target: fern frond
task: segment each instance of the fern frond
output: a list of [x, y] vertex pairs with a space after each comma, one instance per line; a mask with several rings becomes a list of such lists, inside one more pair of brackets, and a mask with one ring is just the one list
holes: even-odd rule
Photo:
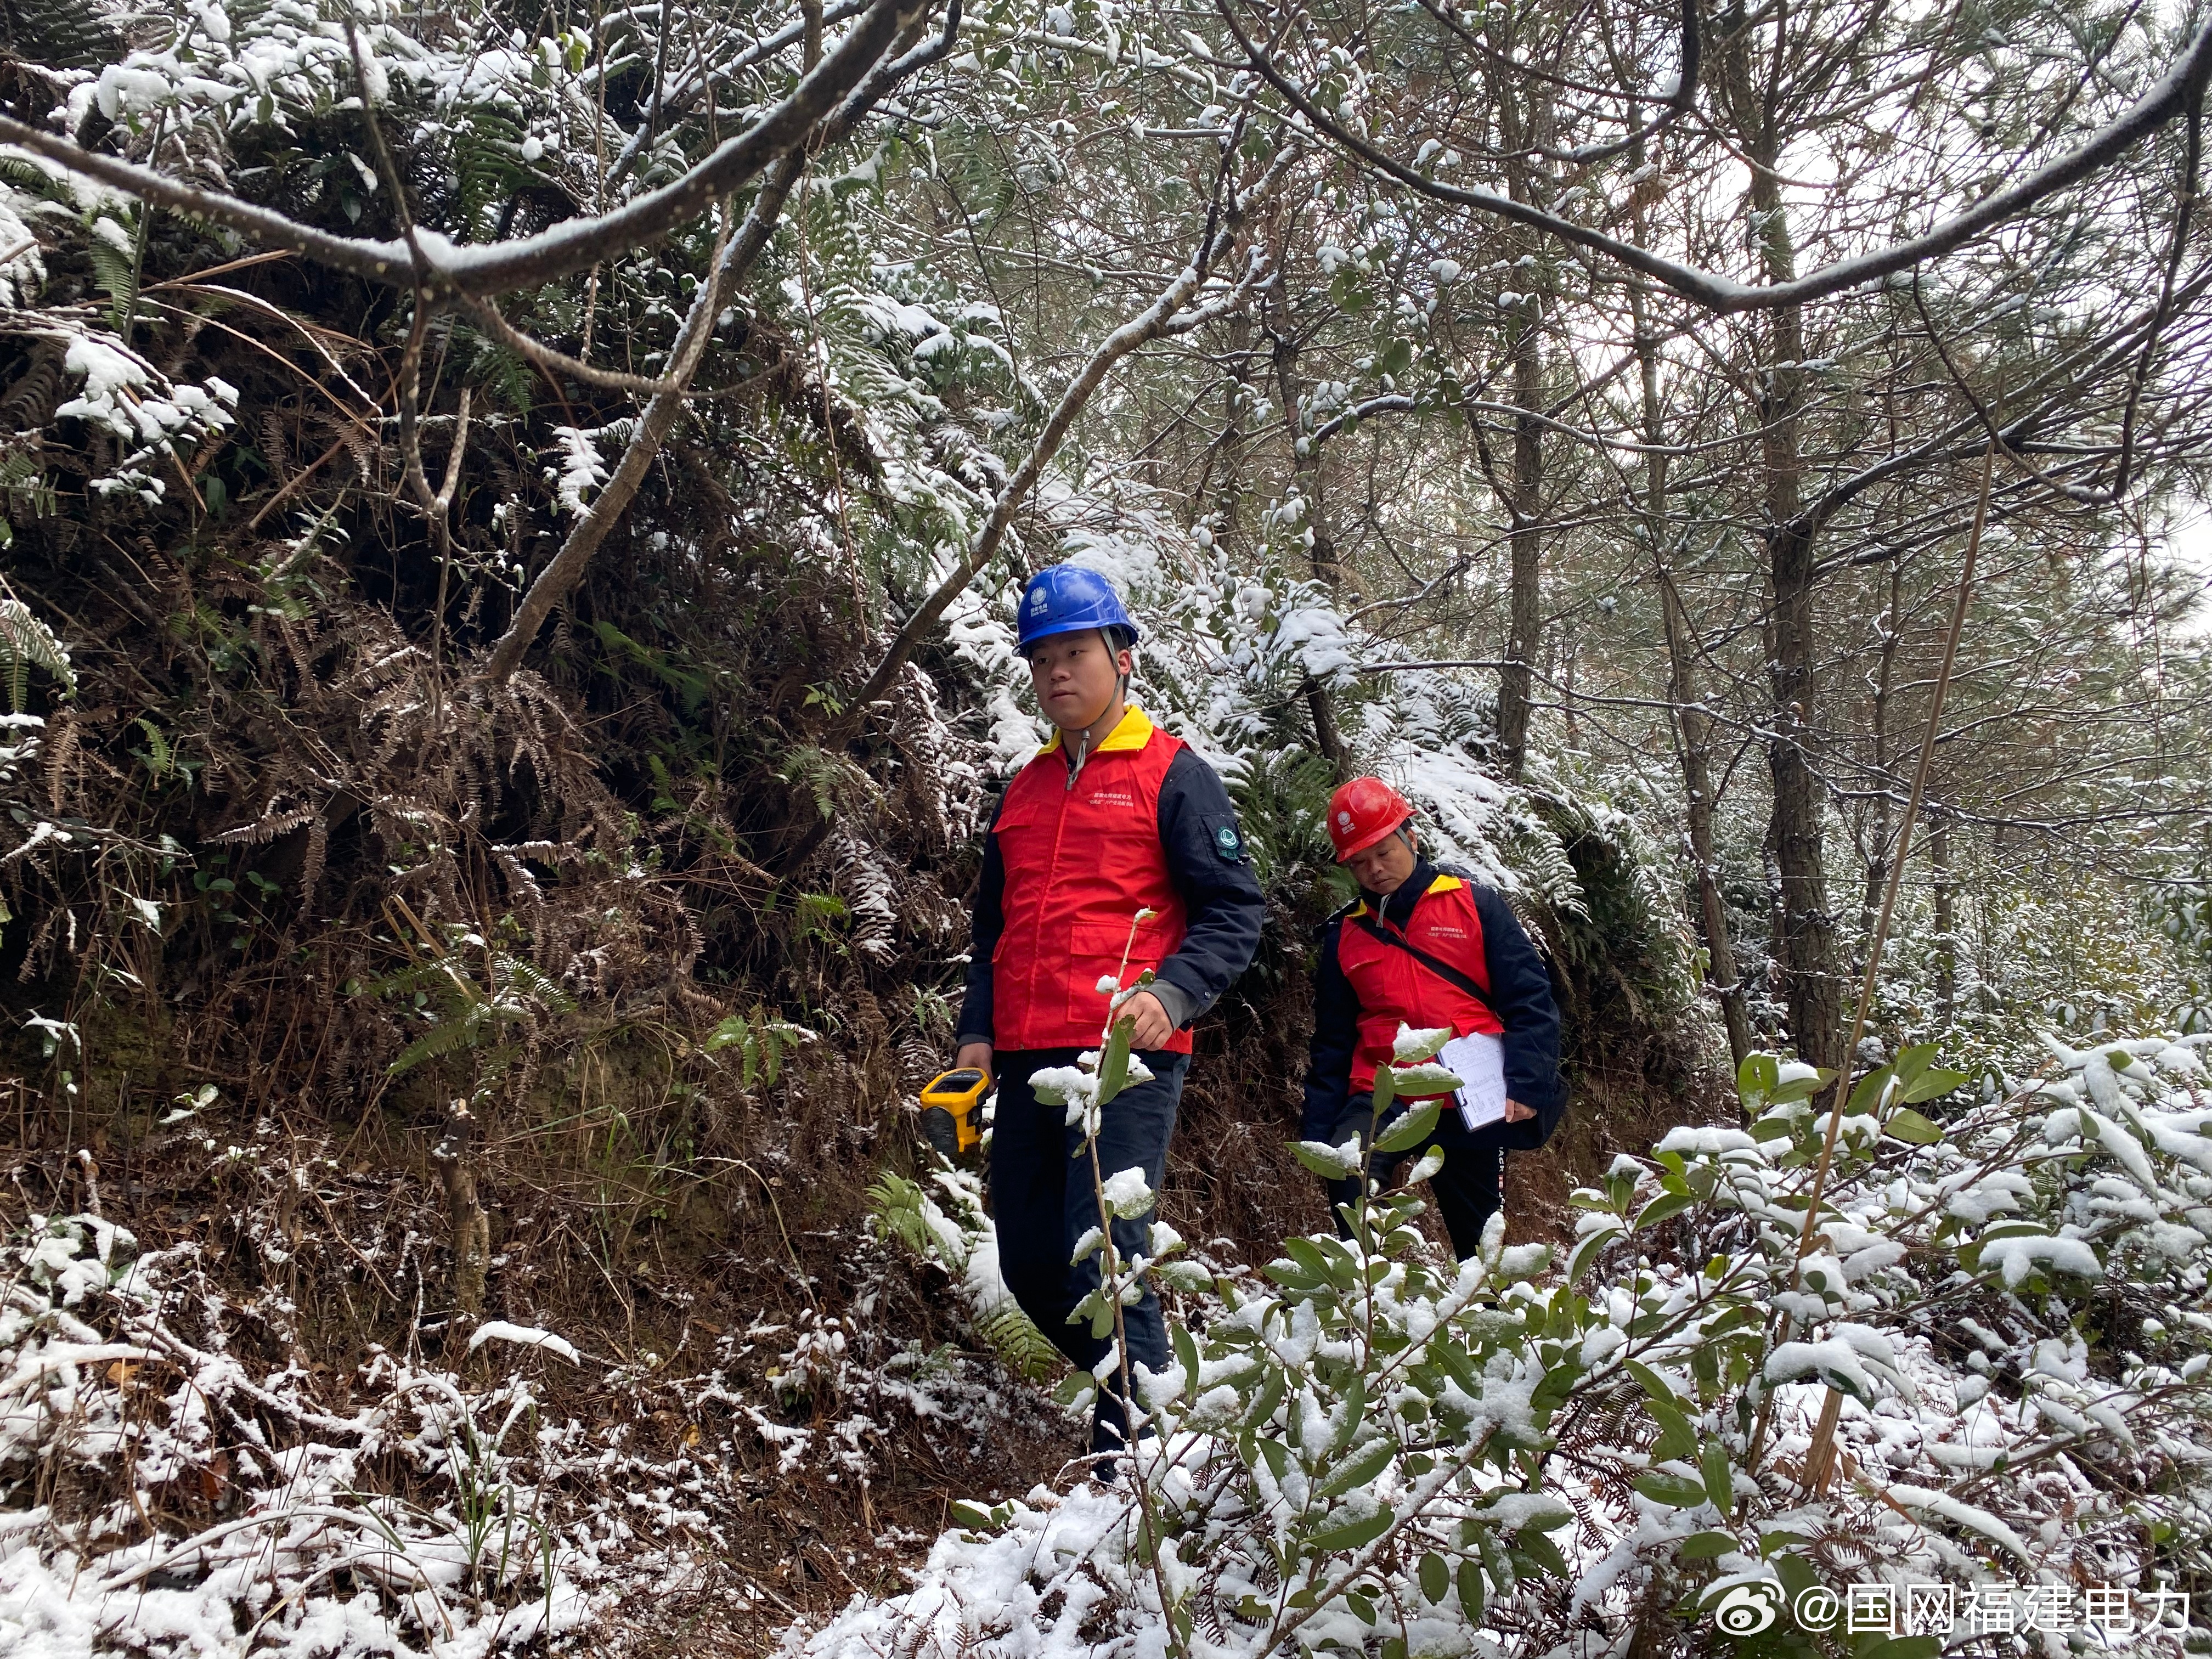
[[573, 1011], [576, 1005], [574, 997], [535, 965], [523, 959], [501, 955], [495, 959], [495, 973], [508, 989], [518, 991], [533, 1000], [550, 1012], [562, 1013]]
[[0, 592], [0, 674], [5, 674], [13, 709], [21, 711], [27, 692], [29, 669], [38, 668], [52, 675], [70, 693], [74, 693], [78, 684], [66, 647], [47, 625], [13, 595]]
[[488, 1026], [494, 1021], [514, 1021], [526, 1018], [520, 1011], [489, 1003], [476, 1003], [457, 1017], [439, 1024], [405, 1048], [387, 1070], [394, 1078], [422, 1063], [477, 1045]]
[[1057, 1349], [1011, 1297], [976, 1321], [976, 1332], [1006, 1361], [1031, 1382], [1042, 1384], [1054, 1380], [1066, 1363]]

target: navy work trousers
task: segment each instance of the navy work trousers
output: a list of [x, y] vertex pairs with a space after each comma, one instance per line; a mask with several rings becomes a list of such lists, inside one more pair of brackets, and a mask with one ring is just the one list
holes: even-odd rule
[[[1503, 1133], [1507, 1125], [1491, 1125], [1470, 1133], [1456, 1122], [1441, 1123], [1431, 1144], [1444, 1151], [1444, 1164], [1428, 1182], [1456, 1256], [1463, 1261], [1479, 1253], [1484, 1227], [1502, 1206]], [[1356, 1133], [1365, 1141], [1372, 1118], [1371, 1096], [1354, 1095], [1331, 1141], [1338, 1146]], [[1340, 1237], [1350, 1234], [1339, 1206], [1355, 1203], [1360, 1195], [1359, 1182], [1348, 1178], [1327, 1183], [1332, 1216]], [[1387, 1186], [1393, 1170], [1402, 1162], [1425, 1153], [1426, 1146], [1410, 1153], [1375, 1153], [1370, 1156], [1370, 1174]], [[1393, 1120], [1406, 1109], [1399, 1105], [1389, 1116]]]
[[[1071, 1325], [1068, 1315], [1100, 1282], [1103, 1251], [1071, 1264], [1077, 1240], [1099, 1223], [1097, 1201], [1079, 1130], [1066, 1125], [1066, 1108], [1038, 1102], [1029, 1080], [1041, 1068], [1075, 1065], [1078, 1049], [1000, 1053], [994, 1059], [998, 1092], [989, 1159], [988, 1188], [1003, 1277], [1022, 1309], [1074, 1364], [1088, 1370], [1108, 1352], [1112, 1337], [1093, 1338], [1088, 1318]], [[1104, 1108], [1097, 1146], [1100, 1176], [1106, 1178], [1131, 1167], [1140, 1169], [1150, 1188], [1159, 1191], [1189, 1055], [1149, 1051], [1140, 1055], [1152, 1079], [1127, 1087]], [[1128, 1361], [1158, 1371], [1168, 1367], [1170, 1351], [1159, 1299], [1148, 1282], [1140, 1301], [1122, 1310]], [[1149, 1252], [1149, 1218], [1114, 1220], [1112, 1237], [1123, 1261]], [[1097, 1397], [1097, 1425], [1119, 1440], [1123, 1425], [1118, 1374], [1108, 1377]], [[1109, 1449], [1094, 1432], [1093, 1449]]]

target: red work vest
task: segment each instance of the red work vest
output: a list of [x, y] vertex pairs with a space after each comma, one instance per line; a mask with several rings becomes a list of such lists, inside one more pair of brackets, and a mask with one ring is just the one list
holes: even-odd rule
[[[1170, 763], [1184, 745], [1133, 707], [1073, 778], [1058, 735], [1018, 774], [1006, 790], [994, 831], [1004, 870], [1003, 929], [994, 954], [994, 1042], [1001, 1052], [1099, 1046], [1110, 996], [1097, 988], [1102, 976], [1118, 974], [1125, 988], [1146, 968], [1156, 969], [1181, 945], [1187, 928], [1186, 909], [1172, 883], [1158, 830], [1158, 798]], [[1173, 1052], [1191, 1052], [1191, 1035], [1179, 1030], [1165, 1046]], [[1131, 946], [1132, 919], [1141, 908], [1157, 913], [1137, 927]]]
[[[1370, 935], [1361, 923], [1370, 921], [1389, 932], [1397, 932], [1363, 899], [1339, 924], [1338, 961], [1358, 1001], [1358, 1042], [1351, 1068], [1351, 1088], [1355, 1094], [1372, 1090], [1376, 1066], [1390, 1061], [1401, 1023], [1419, 1030], [1449, 1025], [1455, 1036], [1479, 1032], [1502, 1036], [1504, 1028], [1493, 1009], [1431, 970], [1407, 951]], [[1416, 902], [1403, 937], [1424, 951], [1458, 969], [1488, 993], [1489, 984], [1483, 930], [1471, 887], [1459, 877], [1438, 874]]]

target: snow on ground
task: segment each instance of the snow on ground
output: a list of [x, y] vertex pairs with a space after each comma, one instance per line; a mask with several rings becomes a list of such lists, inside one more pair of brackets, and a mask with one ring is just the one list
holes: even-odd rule
[[[733, 1565], [757, 1553], [761, 1469], [802, 1491], [877, 1483], [902, 1432], [972, 1456], [1026, 1410], [995, 1364], [858, 1327], [874, 1306], [865, 1292], [845, 1316], [802, 1311], [795, 1325], [765, 1321], [714, 1337], [688, 1370], [647, 1355], [623, 1366], [543, 1323], [488, 1319], [450, 1348], [459, 1367], [374, 1347], [350, 1376], [311, 1362], [297, 1343], [298, 1310], [274, 1291], [243, 1295], [198, 1243], [147, 1251], [127, 1229], [95, 1216], [34, 1216], [0, 1251], [0, 1655], [65, 1659], [126, 1650], [174, 1657], [430, 1655], [474, 1659], [528, 1645], [596, 1649], [662, 1616], [678, 1597], [769, 1630], [789, 1617], [792, 1606]], [[247, 1206], [253, 1249], [273, 1267], [301, 1247]], [[554, 1403], [581, 1387], [604, 1403], [588, 1423]], [[370, 1272], [393, 1268], [374, 1240], [361, 1241]], [[889, 1270], [911, 1272], [904, 1259], [866, 1241]]]

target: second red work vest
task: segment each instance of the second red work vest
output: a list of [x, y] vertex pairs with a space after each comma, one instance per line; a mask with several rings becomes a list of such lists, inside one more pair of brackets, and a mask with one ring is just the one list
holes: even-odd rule
[[[1504, 1028], [1493, 1008], [1429, 969], [1407, 951], [1371, 935], [1364, 923], [1397, 932], [1363, 900], [1346, 915], [1338, 930], [1337, 959], [1358, 1001], [1358, 1043], [1350, 1069], [1352, 1092], [1371, 1091], [1376, 1066], [1391, 1061], [1401, 1023], [1419, 1030], [1449, 1025], [1455, 1036], [1480, 1032], [1502, 1036]], [[1416, 902], [1403, 935], [1409, 943], [1462, 972], [1487, 994], [1490, 986], [1482, 926], [1471, 887], [1462, 878], [1439, 873]]]
[[[1098, 981], [1118, 972], [1125, 988], [1145, 969], [1156, 969], [1181, 945], [1188, 926], [1185, 908], [1173, 884], [1158, 830], [1158, 799], [1170, 766], [1184, 744], [1133, 707], [1073, 775], [1057, 735], [1008, 785], [994, 831], [1004, 869], [1003, 928], [994, 954], [994, 1042], [1001, 1052], [1099, 1046], [1110, 1001]], [[1177, 1032], [1166, 1046], [1173, 1052], [1190, 1053], [1193, 1041], [1188, 1030]], [[1131, 947], [1132, 917], [1142, 908], [1156, 913], [1137, 927]]]

